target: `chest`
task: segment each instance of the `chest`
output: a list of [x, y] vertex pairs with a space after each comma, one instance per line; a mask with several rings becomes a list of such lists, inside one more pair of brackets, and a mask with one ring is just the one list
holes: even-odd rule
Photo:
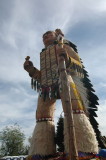
[[58, 61], [57, 57], [56, 46], [54, 45], [48, 48], [42, 52], [41, 51], [40, 58], [40, 62], [41, 78], [41, 85], [46, 86], [50, 86], [56, 83], [57, 83], [58, 79], [59, 79], [58, 68]]

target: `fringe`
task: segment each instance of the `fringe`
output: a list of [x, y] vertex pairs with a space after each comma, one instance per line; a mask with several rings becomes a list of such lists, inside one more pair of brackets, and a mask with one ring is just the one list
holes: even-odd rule
[[[92, 127], [88, 118], [85, 114], [73, 114], [75, 128], [75, 132], [77, 147], [78, 151], [83, 152], [87, 152], [98, 153], [98, 143], [96, 139], [95, 133]], [[67, 131], [67, 125], [66, 118], [64, 118], [64, 136], [65, 152], [68, 153], [69, 153], [69, 137]]]
[[56, 148], [54, 139], [55, 135], [55, 131], [54, 122], [50, 121], [46, 121], [48, 122], [41, 122], [37, 123], [35, 128], [33, 134], [31, 141], [31, 147], [30, 145], [29, 155], [35, 155], [37, 154], [42, 155], [46, 155], [55, 154], [56, 152]]

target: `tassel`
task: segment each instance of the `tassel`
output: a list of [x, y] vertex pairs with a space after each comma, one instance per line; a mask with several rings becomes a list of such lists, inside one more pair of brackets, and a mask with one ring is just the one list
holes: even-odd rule
[[42, 95], [42, 87], [41, 89], [40, 87], [39, 92], [40, 98]]
[[36, 80], [34, 80], [34, 85], [33, 83], [34, 89], [35, 91], [36, 89]]
[[81, 77], [80, 72], [80, 66], [77, 66], [77, 68], [78, 76]]
[[73, 62], [73, 68], [75, 71], [76, 67], [75, 69], [75, 64]]
[[62, 87], [60, 82], [59, 84], [59, 91], [61, 94], [62, 91]]
[[39, 82], [37, 82], [37, 92], [39, 92], [40, 86]]
[[31, 87], [33, 90], [33, 77], [31, 80]]
[[55, 98], [57, 98], [57, 91], [55, 91]]
[[83, 68], [81, 68], [81, 73], [83, 79], [84, 77]]
[[51, 100], [51, 87], [49, 87], [49, 97]]
[[78, 75], [78, 65], [75, 64], [76, 69], [75, 72], [76, 70], [76, 75]]
[[54, 98], [57, 98], [57, 87], [55, 85], [54, 92], [55, 90], [54, 94]]
[[46, 93], [46, 89], [45, 87], [44, 94], [44, 102], [46, 100], [47, 92]]

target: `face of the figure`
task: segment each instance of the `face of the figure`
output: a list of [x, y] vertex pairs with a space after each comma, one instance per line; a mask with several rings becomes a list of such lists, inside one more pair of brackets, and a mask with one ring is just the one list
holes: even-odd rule
[[54, 32], [50, 32], [45, 34], [44, 33], [43, 40], [45, 47], [49, 47], [47, 46], [54, 44], [52, 43], [56, 40], [56, 36]]

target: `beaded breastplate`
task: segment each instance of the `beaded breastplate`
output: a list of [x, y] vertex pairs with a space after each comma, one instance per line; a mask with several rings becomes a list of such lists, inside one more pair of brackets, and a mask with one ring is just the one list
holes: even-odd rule
[[41, 51], [40, 58], [40, 65], [41, 69], [40, 67], [41, 73], [41, 86], [51, 86], [57, 83], [59, 78], [58, 69], [58, 64], [56, 50], [56, 46], [54, 45], [47, 48], [47, 49], [42, 52]]

